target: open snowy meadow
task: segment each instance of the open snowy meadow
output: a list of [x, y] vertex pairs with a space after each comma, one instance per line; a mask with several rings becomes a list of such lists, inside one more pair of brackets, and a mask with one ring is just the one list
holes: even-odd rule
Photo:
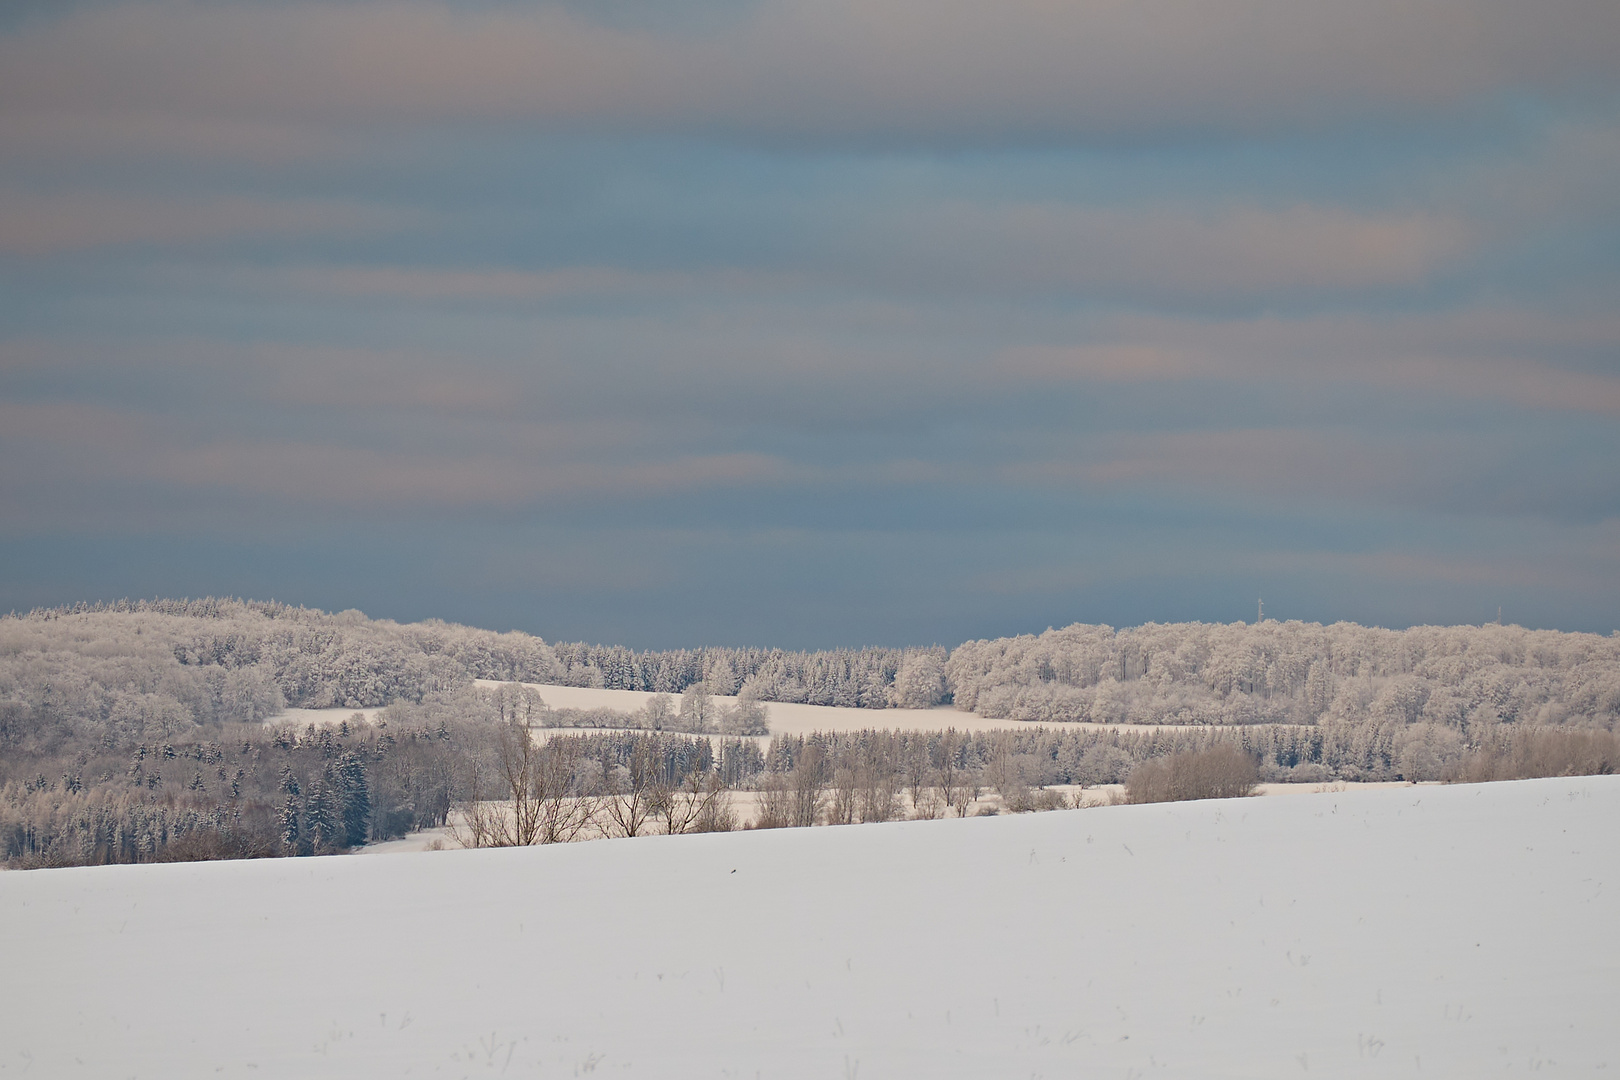
[[1620, 1069], [1620, 776], [1119, 807], [990, 818], [620, 840], [524, 849], [86, 868], [0, 874], [0, 927], [6, 963], [0, 1023], [0, 1077], [426, 1077], [622, 1075], [660, 1077], [1138, 1077], [1461, 1076]]
[[[960, 732], [1027, 730], [1036, 725], [1021, 720], [989, 718], [948, 706], [878, 709], [772, 701], [764, 702], [771, 734], [807, 735], [813, 732], [853, 732], [875, 729], [899, 731], [939, 731], [952, 728]], [[655, 695], [647, 692], [533, 683], [522, 684], [536, 691], [548, 707], [571, 709], [609, 709], [630, 714], [642, 710]], [[1062, 730], [1093, 730], [1151, 732], [1164, 730], [1166, 725], [1069, 721], [1043, 721], [1041, 726]], [[335, 723], [352, 715], [356, 710], [288, 710], [276, 719], [296, 723]], [[493, 690], [504, 684], [494, 680], [476, 680], [478, 686]], [[724, 706], [736, 704], [735, 696], [715, 695], [715, 700]], [[1180, 725], [1184, 727], [1203, 728], [1209, 725]]]

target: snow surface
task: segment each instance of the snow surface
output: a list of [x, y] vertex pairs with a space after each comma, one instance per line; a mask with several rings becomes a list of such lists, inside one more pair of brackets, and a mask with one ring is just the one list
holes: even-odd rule
[[[1149, 732], [1165, 730], [1165, 725], [1107, 724], [1084, 722], [1043, 722], [1038, 725], [1023, 720], [986, 718], [945, 705], [927, 709], [875, 709], [767, 701], [760, 703], [766, 707], [769, 730], [774, 734], [806, 735], [815, 732], [846, 732], [872, 729], [933, 731], [954, 728], [960, 732], [1030, 729], [1037, 726], [1061, 729]], [[603, 708], [632, 713], [643, 708], [654, 693], [534, 683], [524, 683], [538, 692], [545, 703], [554, 708], [596, 709]], [[492, 688], [504, 685], [496, 680], [477, 680], [479, 685]], [[735, 697], [718, 696], [716, 700], [725, 703], [735, 702]], [[668, 695], [676, 706], [681, 695]], [[1184, 728], [1199, 728], [1211, 725], [1180, 725]]]
[[1580, 1074], [1620, 1068], [1620, 776], [1095, 809], [976, 819], [611, 841], [528, 849], [0, 873], [0, 1077], [441, 1077], [618, 1075], [668, 1077], [1120, 1077], [1481, 1076], [1537, 1070]]
[[379, 708], [326, 708], [320, 709], [288, 708], [266, 722], [272, 724], [285, 724], [301, 729], [312, 724], [317, 727], [337, 727], [340, 723], [352, 720], [358, 714], [365, 722], [372, 723], [383, 710]]

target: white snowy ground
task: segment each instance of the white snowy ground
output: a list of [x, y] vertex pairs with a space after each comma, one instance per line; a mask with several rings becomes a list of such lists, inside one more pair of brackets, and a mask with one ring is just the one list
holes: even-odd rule
[[[773, 734], [805, 735], [814, 732], [842, 732], [872, 729], [901, 730], [942, 730], [953, 728], [962, 732], [1028, 729], [1033, 726], [1027, 721], [986, 718], [948, 706], [925, 709], [872, 709], [763, 701], [767, 711], [768, 726]], [[605, 708], [631, 713], [643, 708], [654, 694], [645, 692], [527, 683], [551, 707], [584, 709]], [[1049, 722], [1039, 725], [1053, 728], [1151, 732], [1163, 730], [1162, 725], [1104, 724], [1085, 722]], [[492, 688], [503, 685], [495, 680], [478, 680], [479, 685]], [[732, 702], [734, 698], [720, 697], [721, 702]], [[668, 695], [678, 704], [679, 695]]]
[[290, 725], [301, 730], [306, 726], [312, 724], [317, 727], [336, 727], [342, 722], [350, 720], [358, 714], [368, 723], [372, 722], [382, 710], [378, 708], [357, 709], [353, 708], [327, 708], [321, 709], [287, 708], [281, 714], [269, 719], [269, 723]]
[[519, 850], [0, 873], [0, 1077], [442, 1077], [619, 1075], [659, 1077], [1130, 1077], [1481, 1076], [1532, 1071], [1577, 1075], [1620, 1067], [1620, 776], [1098, 809], [976, 819], [613, 841]]
[[[985, 718], [947, 706], [925, 709], [871, 709], [775, 702], [765, 702], [771, 733], [804, 735], [813, 732], [843, 732], [870, 729], [905, 730], [944, 730], [950, 728], [965, 732], [1028, 729], [1032, 725], [1026, 721]], [[624, 712], [639, 712], [655, 694], [644, 692], [529, 683], [551, 707], [585, 709], [606, 708]], [[289, 708], [269, 720], [303, 729], [306, 725], [335, 726], [359, 714], [371, 722], [382, 709], [329, 708], [323, 709]], [[1042, 725], [1055, 728], [1143, 732], [1163, 731], [1162, 725], [1050, 722]], [[498, 680], [476, 680], [480, 686], [492, 688], [502, 685]], [[721, 696], [722, 703], [736, 700]], [[668, 695], [677, 702], [679, 695]]]

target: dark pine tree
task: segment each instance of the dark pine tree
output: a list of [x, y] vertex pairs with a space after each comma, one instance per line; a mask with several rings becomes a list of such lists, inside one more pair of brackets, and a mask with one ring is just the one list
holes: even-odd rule
[[329, 772], [313, 782], [305, 806], [305, 825], [310, 843], [316, 852], [330, 851], [342, 845], [346, 837], [343, 816], [343, 806], [333, 778]]
[[364, 844], [368, 838], [371, 809], [371, 803], [363, 762], [358, 754], [349, 750], [341, 756], [335, 770], [336, 784], [342, 804], [342, 819], [345, 844], [352, 847]]
[[288, 793], [280, 813], [281, 839], [285, 851], [289, 854], [300, 855], [309, 853], [309, 846], [300, 828], [300, 814], [299, 799], [296, 794]]

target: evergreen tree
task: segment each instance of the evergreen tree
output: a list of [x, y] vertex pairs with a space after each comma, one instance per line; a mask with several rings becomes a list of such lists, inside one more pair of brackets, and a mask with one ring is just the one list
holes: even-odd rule
[[311, 846], [316, 852], [330, 850], [341, 845], [346, 836], [343, 817], [343, 807], [333, 778], [329, 771], [312, 784], [305, 806], [305, 824]]
[[288, 793], [280, 813], [281, 841], [285, 850], [291, 854], [307, 854], [308, 845], [300, 829], [299, 817], [300, 813], [299, 800], [296, 794]]
[[363, 762], [359, 755], [353, 751], [343, 753], [334, 772], [342, 806], [341, 814], [345, 843], [350, 847], [364, 844], [368, 838], [371, 809], [370, 796]]

